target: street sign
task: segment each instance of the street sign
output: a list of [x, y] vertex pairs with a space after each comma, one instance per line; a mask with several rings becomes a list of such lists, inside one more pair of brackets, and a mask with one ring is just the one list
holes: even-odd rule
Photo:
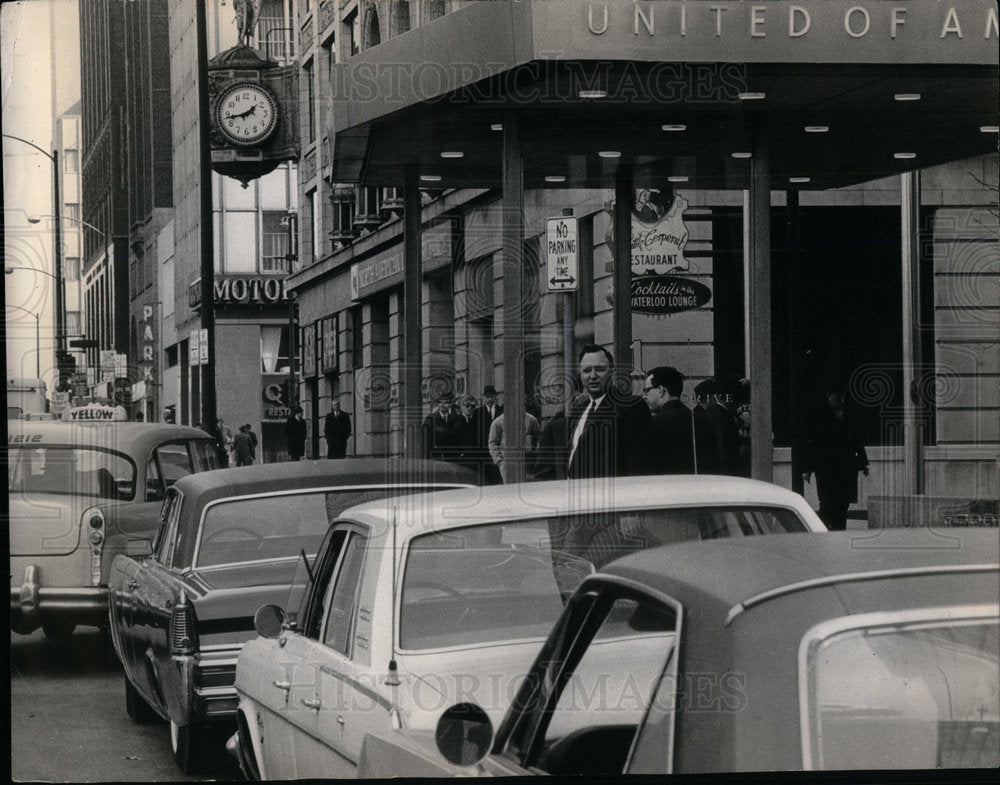
[[69, 345], [71, 348], [82, 349], [91, 349], [99, 347], [99, 341], [95, 339], [90, 339], [78, 338], [69, 340]]
[[128, 359], [126, 354], [116, 354], [115, 359], [115, 376], [118, 378], [124, 378], [128, 376]]
[[200, 357], [199, 342], [200, 330], [195, 329], [190, 332], [189, 339], [189, 365], [194, 366], [200, 364]]
[[62, 414], [63, 410], [69, 406], [70, 402], [70, 396], [68, 392], [53, 391], [52, 395], [51, 404], [51, 412], [58, 417]]
[[207, 329], [203, 328], [199, 332], [199, 364], [204, 365], [208, 365], [208, 353], [209, 349], [208, 340], [208, 333]]
[[563, 216], [548, 219], [546, 223], [546, 252], [547, 264], [546, 279], [548, 291], [575, 291], [578, 287], [579, 278], [578, 269], [579, 250], [578, 245], [578, 218], [569, 216]]
[[116, 352], [113, 350], [102, 350], [100, 353], [100, 362], [101, 370], [107, 372], [114, 372], [115, 368]]

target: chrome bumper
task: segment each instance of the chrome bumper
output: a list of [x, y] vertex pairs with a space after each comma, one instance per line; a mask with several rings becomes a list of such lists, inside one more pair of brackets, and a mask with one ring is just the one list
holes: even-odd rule
[[43, 619], [68, 617], [81, 624], [100, 625], [106, 623], [108, 610], [108, 587], [46, 587], [41, 584], [38, 568], [33, 564], [25, 568], [23, 580], [20, 586], [11, 586], [10, 599], [11, 631], [28, 634], [42, 625]]

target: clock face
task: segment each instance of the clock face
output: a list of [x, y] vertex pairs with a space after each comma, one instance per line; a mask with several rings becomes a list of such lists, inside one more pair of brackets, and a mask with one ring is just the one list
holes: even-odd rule
[[237, 145], [250, 146], [263, 142], [271, 135], [277, 124], [277, 107], [274, 99], [268, 90], [256, 84], [240, 84], [228, 88], [221, 95], [216, 106], [216, 119], [219, 130], [228, 140]]

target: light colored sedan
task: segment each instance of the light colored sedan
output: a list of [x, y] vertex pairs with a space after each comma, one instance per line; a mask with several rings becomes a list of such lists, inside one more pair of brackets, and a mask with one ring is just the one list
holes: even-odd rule
[[397, 728], [432, 728], [445, 707], [465, 701], [479, 705], [498, 723], [572, 591], [596, 568], [629, 553], [675, 542], [826, 529], [801, 496], [769, 484], [736, 478], [657, 476], [515, 485], [432, 493], [361, 505], [345, 511], [333, 524], [310, 569], [310, 587], [293, 617], [270, 605], [258, 611], [258, 638], [246, 643], [237, 661], [238, 733], [229, 744], [250, 779], [354, 776], [365, 735]]

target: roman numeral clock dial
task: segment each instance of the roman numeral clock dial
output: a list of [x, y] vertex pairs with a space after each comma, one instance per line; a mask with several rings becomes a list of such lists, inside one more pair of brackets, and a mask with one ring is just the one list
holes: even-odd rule
[[239, 84], [227, 88], [221, 95], [216, 105], [216, 124], [222, 135], [233, 144], [246, 147], [260, 144], [272, 135], [277, 125], [278, 116], [276, 100], [266, 88], [256, 84]]

